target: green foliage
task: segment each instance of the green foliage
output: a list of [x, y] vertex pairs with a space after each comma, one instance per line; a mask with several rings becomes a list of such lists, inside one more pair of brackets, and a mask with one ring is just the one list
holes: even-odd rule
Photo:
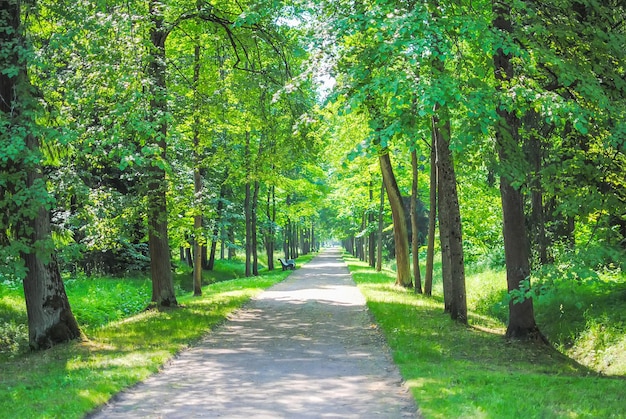
[[[259, 277], [224, 280], [204, 287], [202, 297], [195, 297], [185, 292], [177, 297], [182, 307], [171, 310], [149, 310], [133, 315], [124, 314], [136, 311], [131, 301], [123, 308], [122, 296], [137, 302], [145, 300], [149, 282], [140, 280], [80, 279], [69, 281], [68, 292], [73, 308], [85, 303], [84, 312], [92, 323], [85, 329], [88, 340], [61, 345], [42, 353], [0, 354], [0, 408], [17, 418], [50, 417], [81, 418], [94, 409], [108, 401], [114, 394], [148, 377], [177, 353], [196, 342], [210, 330], [223, 321], [227, 315], [267, 287], [280, 281], [291, 272], [278, 271], [264, 272]], [[9, 310], [24, 313], [23, 303], [13, 304], [20, 299], [8, 301], [6, 295], [0, 293], [0, 319], [4, 318]], [[107, 315], [101, 308], [112, 308], [110, 301], [118, 301], [115, 315], [122, 316], [117, 320], [102, 324]], [[310, 260], [309, 256], [298, 258], [299, 265]], [[240, 263], [230, 265], [232, 269], [243, 270]], [[101, 294], [107, 298], [97, 298]], [[3, 325], [0, 331], [8, 327]]]
[[614, 375], [624, 374], [626, 363], [621, 355], [626, 329], [624, 310], [626, 303], [626, 275], [619, 268], [598, 264], [598, 256], [605, 253], [592, 250], [568, 255], [564, 253], [554, 264], [546, 265], [534, 274], [531, 281], [523, 281], [521, 289], [506, 293], [504, 272], [484, 270], [477, 264], [468, 276], [468, 303], [477, 313], [492, 317], [505, 324], [508, 320], [508, 305], [511, 300], [533, 298], [535, 317], [541, 331], [559, 350], [582, 364], [599, 372]]
[[74, 313], [82, 328], [87, 330], [100, 327], [117, 320], [137, 314], [147, 307], [151, 298], [151, 287], [150, 282], [147, 278], [135, 279], [119, 279], [86, 277], [82, 276], [65, 281], [66, 290]]
[[13, 321], [0, 323], [0, 355], [4, 354], [8, 354], [9, 356], [17, 354], [23, 348], [28, 347], [28, 329], [26, 324], [18, 324]]
[[[550, 348], [505, 341], [503, 337], [504, 330], [499, 322], [483, 314], [470, 310], [470, 327], [464, 327], [450, 320], [442, 311], [442, 301], [438, 298], [428, 298], [394, 286], [392, 272], [376, 273], [363, 263], [347, 257], [350, 269], [359, 287], [365, 295], [370, 309], [391, 348], [394, 359], [424, 416], [437, 418], [456, 417], [496, 417], [500, 418], [535, 417], [618, 417], [626, 414], [621, 398], [623, 380], [619, 378], [603, 378]], [[520, 403], [520, 388], [533, 389], [533, 402]], [[489, 281], [495, 280], [497, 276], [488, 274]]]

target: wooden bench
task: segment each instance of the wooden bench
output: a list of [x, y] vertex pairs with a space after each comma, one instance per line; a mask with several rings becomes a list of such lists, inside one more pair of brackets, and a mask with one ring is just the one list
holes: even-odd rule
[[296, 266], [295, 262], [293, 259], [289, 259], [285, 261], [284, 260], [279, 258], [278, 260], [281, 264], [282, 266], [282, 270], [284, 271], [288, 269], [293, 270], [295, 270]]

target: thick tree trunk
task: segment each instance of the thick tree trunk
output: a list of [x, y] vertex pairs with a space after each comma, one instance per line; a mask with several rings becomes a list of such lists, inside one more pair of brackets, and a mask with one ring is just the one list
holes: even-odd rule
[[440, 107], [433, 118], [433, 125], [436, 137], [437, 160], [439, 177], [438, 181], [440, 194], [439, 214], [442, 249], [446, 248], [450, 251], [443, 265], [447, 262], [449, 267], [450, 289], [452, 293], [449, 307], [451, 318], [462, 323], [467, 323], [467, 312], [464, 263], [461, 222], [453, 158], [449, 147], [450, 135], [450, 121], [448, 112], [445, 107]]
[[437, 173], [436, 156], [434, 130], [433, 132], [431, 145], [430, 164], [431, 164], [430, 173], [429, 208], [430, 206], [429, 217], [427, 252], [426, 269], [424, 289], [424, 293], [430, 297], [432, 294], [432, 289], [434, 262], [435, 229], [436, 225], [437, 209]]
[[[519, 290], [521, 281], [530, 281], [529, 246], [524, 213], [523, 198], [520, 190], [512, 186], [514, 178], [501, 175], [500, 180], [500, 188], [503, 211], [503, 228], [507, 278], [507, 287], [509, 291]], [[521, 153], [514, 152], [519, 149], [519, 121], [515, 113], [507, 111], [503, 106], [497, 106], [497, 111], [500, 119], [495, 128], [498, 151], [501, 167], [513, 167], [509, 162], [514, 158], [521, 158]], [[525, 339], [531, 339], [545, 341], [535, 322], [532, 298], [528, 298], [520, 302], [510, 301], [509, 306], [509, 323], [507, 327], [506, 336], [510, 338]], [[509, 82], [514, 76], [511, 58], [500, 47], [494, 56], [494, 70], [499, 92], [505, 89], [502, 85]], [[494, 3], [494, 28], [507, 34], [512, 34], [512, 27], [510, 15], [511, 10], [509, 5], [505, 2]]]
[[[23, 284], [27, 311], [30, 347], [35, 350], [46, 349], [60, 343], [79, 338], [81, 333], [70, 307], [54, 251], [47, 250], [51, 240], [50, 214], [38, 197], [14, 210], [18, 215], [16, 236], [28, 249], [20, 253], [27, 269]], [[0, 191], [10, 190], [14, 193], [25, 186], [20, 183], [25, 180], [25, 185], [35, 196], [46, 195], [45, 184], [40, 160], [39, 139], [29, 132], [36, 128], [32, 107], [35, 102], [32, 96], [33, 92], [27, 75], [25, 51], [25, 40], [22, 32], [20, 2], [16, 1], [0, 0], [0, 43], [2, 50], [0, 57], [0, 68], [5, 69], [17, 68], [17, 76], [0, 71], [0, 111], [4, 125], [0, 136], [7, 136], [20, 131], [26, 131], [24, 139], [20, 141], [21, 134], [7, 141], [25, 143], [15, 144], [16, 148], [26, 148], [18, 161], [0, 162], [0, 170], [26, 174], [25, 179], [21, 176], [17, 182], [9, 181], [0, 186]], [[9, 242], [9, 237], [2, 232], [2, 241]]]
[[[29, 335], [29, 345], [33, 350], [46, 349], [60, 343], [79, 338], [81, 333], [70, 307], [55, 254], [42, 252], [35, 250], [36, 246], [51, 240], [51, 228], [49, 212], [42, 206], [38, 209], [36, 217], [26, 221], [31, 231], [26, 241], [31, 251], [22, 254], [27, 272], [23, 282], [27, 311]], [[41, 169], [37, 164], [27, 176], [27, 188], [33, 188], [42, 178]], [[37, 153], [38, 141], [30, 134], [27, 140], [29, 152]]]
[[410, 215], [412, 235], [411, 245], [413, 270], [414, 274], [414, 288], [416, 293], [422, 293], [421, 274], [419, 260], [419, 231], [417, 207], [418, 191], [418, 166], [417, 153], [414, 149], [411, 153], [412, 175], [411, 213]]
[[388, 152], [382, 152], [379, 157], [379, 161], [387, 195], [392, 212], [397, 270], [396, 284], [407, 288], [412, 286], [410, 267], [408, 236], [403, 200], [393, 172], [389, 154]]
[[384, 203], [385, 189], [384, 182], [381, 182], [380, 196], [380, 200], [378, 216], [378, 221], [377, 242], [376, 246], [377, 250], [376, 263], [376, 271], [379, 272], [382, 270], [382, 240], [384, 224]]
[[[148, 211], [149, 245], [151, 262], [152, 292], [152, 301], [156, 302], [157, 306], [178, 306], [173, 285], [173, 278], [171, 268], [171, 257], [168, 236], [168, 226], [166, 200], [167, 185], [165, 169], [155, 160], [149, 170], [148, 191]], [[164, 27], [162, 6], [160, 2], [151, 0], [149, 6], [149, 10], [151, 22], [150, 35], [152, 46], [148, 68], [148, 75], [150, 79], [151, 99], [150, 103], [151, 113], [151, 121], [156, 127], [155, 135], [152, 140], [160, 151], [159, 158], [166, 162], [167, 112], [166, 85], [166, 67], [165, 44], [168, 33]]]

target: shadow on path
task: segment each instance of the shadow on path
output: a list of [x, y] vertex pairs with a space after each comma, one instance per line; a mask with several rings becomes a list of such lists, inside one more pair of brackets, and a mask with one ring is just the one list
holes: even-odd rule
[[337, 249], [330, 249], [321, 254], [283, 281], [264, 292], [230, 317], [228, 321], [211, 333], [196, 347], [182, 353], [160, 372], [137, 386], [115, 397], [112, 403], [90, 417], [95, 418], [181, 418], [204, 417], [248, 418], [409, 418], [418, 416], [416, 407], [389, 355], [383, 339], [372, 323], [362, 295], [355, 285]]

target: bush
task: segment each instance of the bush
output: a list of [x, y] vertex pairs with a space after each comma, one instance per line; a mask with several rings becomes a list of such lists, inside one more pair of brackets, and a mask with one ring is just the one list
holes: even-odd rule
[[13, 321], [5, 322], [0, 323], [0, 353], [5, 354], [14, 355], [20, 352], [21, 348], [28, 348], [28, 329], [26, 324], [18, 324]]
[[86, 275], [104, 275], [121, 276], [133, 272], [144, 272], [148, 271], [150, 264], [148, 245], [145, 243], [135, 243], [121, 242], [119, 248], [102, 250], [92, 250], [85, 253], [83, 258], [79, 265]]

